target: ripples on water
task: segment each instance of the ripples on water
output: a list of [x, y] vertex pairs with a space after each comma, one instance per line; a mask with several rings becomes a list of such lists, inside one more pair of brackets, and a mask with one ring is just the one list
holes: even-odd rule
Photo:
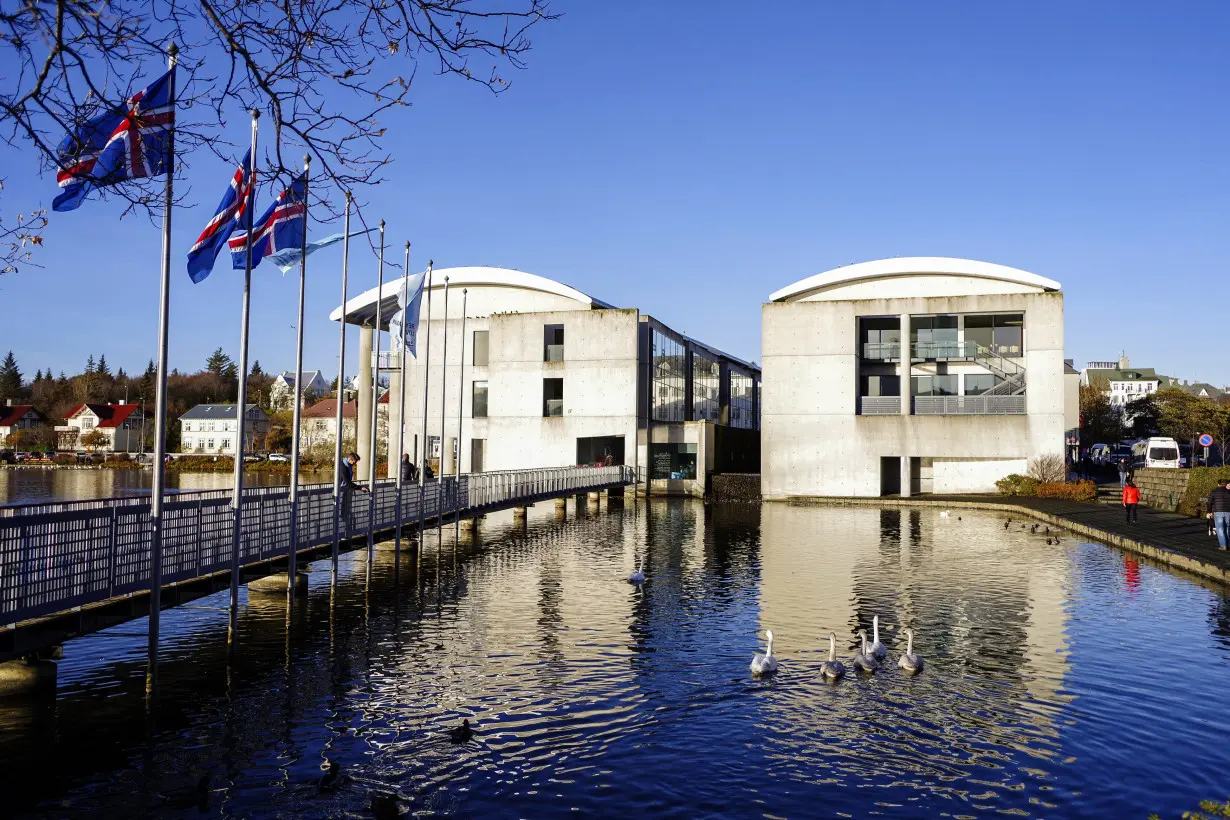
[[[1204, 797], [1224, 797], [1230, 774], [1230, 606], [1222, 594], [1096, 545], [1068, 539], [1058, 548], [979, 513], [944, 519], [931, 511], [700, 505], [695, 502], [658, 503], [556, 522], [548, 505], [534, 509], [527, 532], [515, 532], [507, 513], [485, 519], [478, 541], [446, 537], [438, 558], [432, 536], [420, 566], [380, 553], [368, 585], [361, 553], [347, 556], [332, 609], [326, 564], [314, 564], [310, 596], [287, 632], [282, 599], [244, 598], [236, 660], [227, 671], [225, 610], [177, 608], [164, 614], [163, 691], [147, 718], [143, 693], [144, 620], [66, 644], [56, 701], [0, 702], [0, 779], [8, 810], [24, 816], [177, 816], [158, 795], [192, 787], [202, 772], [213, 776], [213, 816], [366, 817], [370, 793], [396, 790], [411, 810], [428, 816], [537, 817], [581, 815], [694, 817], [939, 816], [1175, 816]], [[858, 628], [868, 628], [875, 613], [888, 628], [889, 668], [873, 678], [826, 684], [818, 673], [832, 631], [848, 664]], [[774, 629], [781, 672], [770, 681], [751, 680], [747, 666], [765, 628]], [[913, 626], [927, 669], [909, 679], [895, 669], [903, 625]], [[325, 755], [341, 762], [351, 781], [334, 794], [317, 794], [314, 783]], [[455, 747], [445, 733], [467, 716], [476, 726], [475, 742]], [[644, 550], [649, 581], [640, 591], [622, 580]], [[225, 593], [196, 603], [223, 608]]]

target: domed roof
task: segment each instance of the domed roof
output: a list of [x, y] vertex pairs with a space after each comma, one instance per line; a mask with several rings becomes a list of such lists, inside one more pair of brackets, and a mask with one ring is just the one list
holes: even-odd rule
[[901, 257], [863, 262], [833, 269], [798, 281], [771, 294], [770, 302], [798, 301], [823, 291], [877, 279], [925, 276], [930, 277], [949, 277], [991, 280], [1022, 286], [1021, 290], [1056, 291], [1061, 289], [1061, 283], [1026, 271], [998, 264], [968, 259], [940, 257]]

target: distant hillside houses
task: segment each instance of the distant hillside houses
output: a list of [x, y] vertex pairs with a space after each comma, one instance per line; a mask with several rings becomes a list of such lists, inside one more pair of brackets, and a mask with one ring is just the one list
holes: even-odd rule
[[[180, 417], [181, 433], [181, 453], [235, 455], [238, 441], [237, 404], [202, 404], [194, 407]], [[255, 404], [248, 404], [245, 416], [245, 453], [263, 451], [266, 447], [270, 426], [269, 416]]]
[[114, 404], [82, 403], [71, 409], [62, 424], [55, 427], [58, 450], [86, 449], [96, 452], [135, 452], [141, 450], [144, 417], [144, 413], [140, 405], [122, 401]]
[[1176, 388], [1196, 396], [1216, 401], [1229, 394], [1228, 388], [1221, 388], [1206, 382], [1195, 381], [1191, 382], [1157, 373], [1154, 368], [1134, 367], [1125, 353], [1116, 361], [1090, 361], [1081, 372], [1081, 384], [1100, 386], [1108, 396], [1111, 404], [1117, 407], [1126, 415], [1126, 405], [1135, 400], [1154, 394], [1159, 390]]
[[[269, 389], [269, 406], [276, 411], [291, 409], [293, 405], [293, 398], [295, 391], [295, 373], [285, 370], [274, 379]], [[301, 401], [301, 406], [308, 406], [329, 392], [330, 384], [319, 370], [310, 370], [303, 373], [304, 390]]]

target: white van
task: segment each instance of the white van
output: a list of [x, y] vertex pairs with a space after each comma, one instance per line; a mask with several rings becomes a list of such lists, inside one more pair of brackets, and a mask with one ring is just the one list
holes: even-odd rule
[[1154, 437], [1137, 441], [1132, 447], [1132, 463], [1134, 468], [1180, 468], [1180, 453], [1178, 443], [1172, 438]]

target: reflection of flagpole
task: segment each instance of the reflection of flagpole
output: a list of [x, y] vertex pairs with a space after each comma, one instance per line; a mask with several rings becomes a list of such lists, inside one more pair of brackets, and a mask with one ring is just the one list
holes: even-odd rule
[[252, 125], [247, 214], [247, 227], [245, 239], [245, 267], [241, 321], [240, 359], [238, 369], [238, 389], [236, 409], [237, 430], [234, 463], [234, 485], [232, 501], [233, 522], [228, 637], [228, 652], [233, 652], [237, 634], [238, 589], [241, 559], [243, 470], [245, 449], [247, 383], [247, 371], [253, 236], [256, 182], [255, 169], [257, 158], [257, 131], [260, 112], [254, 108], [251, 112]]
[[425, 356], [423, 364], [424, 381], [423, 388], [423, 430], [421, 442], [423, 457], [420, 471], [419, 494], [419, 520], [417, 549], [421, 560], [424, 542], [424, 515], [425, 475], [429, 460], [428, 433], [428, 395], [430, 363], [431, 285], [433, 261], [429, 260], [425, 277], [424, 287], [427, 298], [427, 319], [425, 327]]
[[462, 432], [464, 400], [464, 368], [466, 309], [468, 288], [463, 288], [463, 303], [461, 333], [461, 350], [459, 368], [458, 432], [457, 441], [457, 450], [455, 474], [456, 478], [456, 490], [454, 498], [455, 535], [455, 543], [459, 542], [460, 526], [460, 483], [463, 437]]
[[343, 454], [344, 415], [343, 411], [345, 394], [344, 369], [346, 338], [346, 314], [350, 213], [352, 196], [349, 190], [346, 194], [346, 208], [344, 224], [341, 305], [342, 314], [340, 322], [339, 339], [339, 368], [338, 372], [335, 429], [335, 458], [333, 488], [334, 510], [334, 528], [331, 561], [331, 589], [335, 586], [337, 578], [339, 549], [341, 528], [341, 503], [340, 482]]
[[304, 155], [303, 215], [302, 257], [300, 261], [300, 273], [296, 352], [296, 375], [292, 424], [291, 471], [289, 494], [290, 522], [290, 547], [288, 557], [287, 616], [293, 615], [297, 570], [298, 529], [301, 407], [304, 394], [302, 387], [303, 363], [304, 311], [307, 247], [308, 203], [310, 156]]
[[444, 511], [444, 492], [446, 483], [444, 479], [445, 431], [446, 418], [445, 414], [447, 375], [447, 350], [448, 290], [449, 278], [446, 274], [444, 278], [444, 302], [441, 392], [441, 417], [439, 473], [438, 480], [439, 491], [437, 505], [438, 550], [442, 545], [442, 527]]
[[367, 556], [369, 576], [374, 554], [374, 532], [376, 523], [377, 457], [378, 420], [380, 391], [379, 360], [381, 337], [381, 309], [383, 284], [384, 244], [385, 222], [380, 220], [380, 245], [378, 267], [378, 281], [374, 330], [374, 361], [362, 363], [364, 367], [374, 367], [370, 444], [369, 449], [370, 458], [368, 474], [369, 506], [369, 516], [367, 536]]
[[[146, 685], [147, 694], [152, 694], [157, 682], [157, 663], [159, 636], [162, 544], [162, 515], [164, 484], [165, 480], [167, 363], [168, 354], [171, 228], [174, 164], [174, 127], [167, 134], [169, 162], [166, 172], [163, 235], [163, 252], [160, 299], [158, 365], [155, 390], [155, 444], [153, 456], [153, 475], [150, 512], [151, 525], [150, 542], [150, 596], [148, 658]], [[168, 65], [171, 70], [176, 67], [178, 48], [173, 42], [168, 48]], [[176, 105], [173, 73], [169, 81], [169, 100], [172, 107]], [[142, 398], [142, 449], [144, 441], [144, 424], [145, 402]]]
[[406, 356], [407, 352], [406, 333], [406, 326], [408, 315], [408, 286], [410, 271], [410, 250], [411, 244], [408, 240], [405, 245], [405, 259], [401, 306], [400, 351], [400, 371], [399, 424], [397, 434], [398, 447], [397, 445], [398, 461], [396, 465], [397, 474], [395, 558], [400, 560], [400, 553], [402, 534], [403, 482], [401, 464], [404, 456], [405, 403], [406, 391]]

